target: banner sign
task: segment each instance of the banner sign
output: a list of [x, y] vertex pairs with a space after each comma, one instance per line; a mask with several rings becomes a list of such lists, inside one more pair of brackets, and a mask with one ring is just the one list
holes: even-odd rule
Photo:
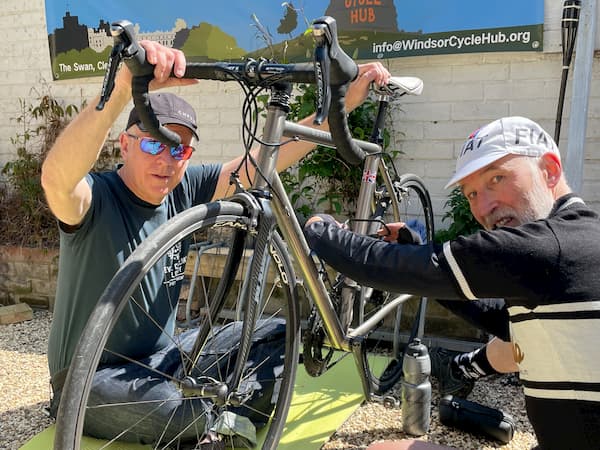
[[509, 51], [541, 51], [543, 47], [544, 0], [510, 0], [496, 1], [472, 0], [422, 0], [418, 2], [395, 0], [300, 0], [285, 2], [278, 0], [228, 0], [222, 4], [192, 0], [102, 0], [79, 0], [66, 9], [64, 0], [45, 0], [48, 37], [54, 80], [103, 75], [113, 43], [109, 25], [116, 20], [128, 20], [135, 25], [138, 39], [151, 39], [182, 50], [190, 61], [236, 60], [263, 57], [283, 63], [311, 60], [313, 48], [312, 36], [305, 33], [313, 19], [326, 15], [337, 20], [340, 43], [345, 51], [357, 60], [440, 54]]

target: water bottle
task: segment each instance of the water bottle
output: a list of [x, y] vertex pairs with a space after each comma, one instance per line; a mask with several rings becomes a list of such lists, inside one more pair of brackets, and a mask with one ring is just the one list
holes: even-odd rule
[[402, 413], [403, 431], [408, 434], [416, 436], [420, 436], [425, 434], [429, 431], [430, 423], [431, 398], [432, 394], [430, 379], [431, 367], [430, 358], [426, 346], [421, 343], [420, 339], [415, 339], [408, 344], [404, 357], [402, 367], [403, 371], [402, 390]]

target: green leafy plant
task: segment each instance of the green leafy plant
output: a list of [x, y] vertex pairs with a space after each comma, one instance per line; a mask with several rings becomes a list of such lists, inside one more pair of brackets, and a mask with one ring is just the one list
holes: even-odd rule
[[[307, 217], [317, 210], [341, 216], [349, 217], [353, 213], [362, 175], [362, 167], [350, 165], [340, 158], [335, 149], [319, 146], [298, 163], [281, 174], [281, 180], [297, 213], [301, 216]], [[365, 140], [368, 138], [376, 113], [376, 103], [368, 100], [348, 115], [348, 126], [354, 137]], [[289, 120], [297, 121], [314, 112], [316, 100], [316, 89], [314, 85], [301, 84], [296, 87], [296, 95], [290, 105]], [[303, 17], [306, 28], [302, 35], [305, 39], [310, 39], [310, 24], [305, 15], [302, 7], [298, 8], [291, 2], [283, 2], [284, 15], [277, 30], [278, 34], [287, 34], [292, 40], [292, 32], [297, 29], [299, 16]], [[257, 37], [263, 41], [270, 50], [272, 59], [279, 53], [285, 63], [288, 50], [288, 40], [279, 46], [280, 52], [278, 52], [268, 29], [262, 25], [256, 15], [252, 14], [253, 25], [256, 29]], [[258, 112], [264, 112], [269, 97], [265, 95], [256, 97], [263, 107]], [[389, 130], [384, 131], [384, 149], [389, 143]], [[398, 152], [394, 152], [391, 157], [396, 157]]]
[[[306, 217], [317, 211], [327, 212], [340, 216], [350, 216], [354, 211], [362, 173], [362, 166], [350, 166], [338, 155], [336, 150], [327, 147], [319, 146], [302, 160], [281, 175], [283, 183], [297, 212]], [[354, 137], [364, 140], [368, 139], [376, 111], [376, 103], [368, 99], [348, 115], [348, 125]], [[292, 103], [289, 119], [296, 121], [306, 117], [314, 111], [315, 99], [315, 87], [311, 85], [300, 85]], [[389, 131], [385, 130], [384, 147], [389, 144]]]
[[471, 212], [469, 204], [467, 199], [459, 188], [455, 187], [450, 193], [444, 207], [448, 209], [442, 217], [442, 221], [450, 220], [451, 222], [448, 228], [436, 231], [435, 242], [443, 242], [454, 239], [459, 236], [472, 234], [483, 227], [476, 221]]
[[[43, 160], [59, 134], [77, 112], [86, 104], [82, 101], [80, 106], [69, 104], [65, 105], [54, 98], [46, 87], [44, 92], [33, 91], [38, 104], [29, 104], [23, 99], [19, 100], [19, 114], [14, 120], [20, 125], [20, 129], [15, 136], [11, 138], [11, 142], [16, 149], [16, 158], [6, 163], [1, 170], [2, 180], [0, 187], [0, 240], [5, 245], [18, 245], [31, 247], [58, 246], [58, 231], [55, 220], [46, 203], [40, 179]], [[101, 153], [96, 169], [101, 170], [107, 167], [119, 153], [115, 145], [109, 141]]]

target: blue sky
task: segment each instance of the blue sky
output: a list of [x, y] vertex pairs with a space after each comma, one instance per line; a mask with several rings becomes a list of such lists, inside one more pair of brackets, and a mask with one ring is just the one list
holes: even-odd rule
[[[544, 17], [544, 0], [423, 0], [416, 2], [409, 0], [395, 0], [396, 7], [398, 12], [398, 26], [408, 31], [422, 29], [424, 33], [500, 27], [537, 24], [543, 23]], [[415, 28], [412, 24], [422, 24]]]
[[[250, 14], [255, 13], [275, 38], [282, 37], [275, 32], [283, 15], [282, 0], [222, 0], [218, 3], [198, 0], [45, 0], [48, 33], [52, 33], [54, 29], [62, 27], [62, 18], [66, 10], [79, 17], [79, 22], [89, 26], [96, 26], [101, 18], [109, 22], [124, 19], [139, 23], [143, 31], [170, 30], [177, 18], [183, 18], [190, 27], [204, 21], [215, 24], [236, 38], [239, 46], [249, 50], [256, 48], [255, 28], [251, 27]], [[411, 0], [395, 0], [398, 17], [398, 27], [407, 31], [421, 30], [425, 33], [536, 24], [543, 23], [543, 0], [422, 0], [418, 2]], [[309, 21], [324, 14], [329, 3], [325, 0], [294, 0], [294, 7], [303, 7], [305, 16]]]

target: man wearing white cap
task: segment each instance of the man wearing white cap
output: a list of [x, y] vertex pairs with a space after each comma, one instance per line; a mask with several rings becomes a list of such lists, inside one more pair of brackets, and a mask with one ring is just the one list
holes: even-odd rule
[[[452, 301], [440, 300], [441, 304], [466, 320], [490, 334], [501, 339], [494, 339], [485, 346], [472, 352], [459, 355], [442, 348], [431, 348], [432, 364], [437, 373], [441, 394], [452, 394], [464, 397], [470, 392], [475, 381], [486, 375], [514, 372], [519, 370], [514, 360], [508, 321], [509, 315], [504, 299], [483, 299], [476, 302], [465, 303]], [[547, 153], [555, 154], [560, 164], [560, 153], [553, 139], [536, 123], [522, 117], [507, 117], [495, 121], [471, 134], [463, 146], [457, 162], [455, 174], [444, 188], [452, 187], [478, 170], [510, 154], [538, 158]], [[529, 211], [529, 219], [545, 216], [544, 212], [550, 210], [554, 201], [553, 197], [541, 195], [536, 182], [533, 191], [529, 192], [529, 203], [534, 210]]]
[[[328, 264], [359, 282], [382, 290], [404, 292], [441, 299], [468, 300], [465, 304], [477, 306], [480, 298], [501, 298], [505, 300], [510, 318], [510, 348], [524, 388], [527, 411], [541, 448], [597, 448], [600, 437], [600, 348], [597, 343], [600, 326], [600, 278], [596, 273], [600, 260], [600, 222], [597, 214], [571, 192], [563, 173], [558, 149], [550, 136], [536, 123], [521, 117], [509, 117], [494, 121], [471, 135], [461, 150], [455, 172], [447, 186], [458, 185], [469, 202], [472, 213], [485, 230], [438, 245], [397, 245], [352, 233], [336, 226], [335, 222], [314, 218], [307, 223], [306, 233], [310, 245]], [[491, 314], [500, 317], [497, 309]]]

